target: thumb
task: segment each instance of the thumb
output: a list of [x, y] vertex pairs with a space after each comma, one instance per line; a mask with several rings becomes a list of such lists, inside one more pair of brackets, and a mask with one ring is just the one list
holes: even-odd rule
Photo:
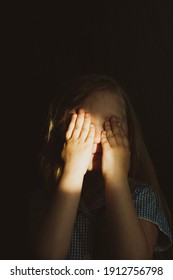
[[107, 139], [106, 135], [106, 131], [103, 130], [101, 133], [101, 143], [103, 151], [110, 148], [110, 145]]

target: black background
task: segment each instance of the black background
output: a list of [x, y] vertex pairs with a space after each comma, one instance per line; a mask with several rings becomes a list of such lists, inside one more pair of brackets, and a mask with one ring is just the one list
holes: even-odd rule
[[23, 63], [20, 86], [21, 92], [14, 100], [15, 113], [17, 113], [17, 122], [12, 131], [13, 141], [13, 148], [15, 155], [6, 178], [7, 186], [7, 192], [5, 199], [4, 221], [2, 242], [5, 250], [1, 250], [2, 259], [30, 259], [28, 236], [29, 232], [28, 227], [28, 205], [30, 191], [40, 185], [40, 179], [38, 173], [38, 157], [44, 138], [44, 131], [48, 108], [56, 86], [63, 81], [81, 74], [96, 73], [108, 74], [116, 78], [128, 94], [140, 121], [145, 142], [154, 164], [159, 181], [170, 208], [173, 214], [172, 195], [172, 162], [173, 150], [172, 146], [173, 140], [172, 130], [173, 94], [172, 74], [173, 58], [173, 21], [172, 17], [173, 11], [171, 1], [161, 0], [145, 1], [147, 0], [111, 1], [96, 0], [92, 1], [58, 1], [57, 7], [43, 6], [26, 8], [20, 23], [23, 27], [20, 37], [20, 48], [23, 54]]

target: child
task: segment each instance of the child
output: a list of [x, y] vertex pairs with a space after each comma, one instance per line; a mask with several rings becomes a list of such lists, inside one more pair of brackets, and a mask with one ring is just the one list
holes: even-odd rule
[[51, 107], [48, 137], [44, 152], [42, 167], [45, 186], [45, 190], [35, 192], [32, 201], [32, 245], [37, 258], [46, 259], [154, 259], [156, 252], [163, 251], [170, 247], [172, 240], [169, 211], [158, 184], [150, 158], [143, 142], [137, 119], [127, 96], [114, 79], [106, 76], [93, 74], [76, 78], [65, 86], [58, 94], [62, 94], [61, 100], [55, 100]]

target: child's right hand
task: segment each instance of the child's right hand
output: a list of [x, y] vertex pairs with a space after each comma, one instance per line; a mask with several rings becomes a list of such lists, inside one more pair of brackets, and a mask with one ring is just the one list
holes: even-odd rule
[[61, 154], [63, 159], [65, 163], [64, 170], [68, 171], [69, 173], [73, 172], [74, 176], [84, 176], [86, 172], [92, 156], [92, 152], [95, 132], [93, 123], [92, 125], [91, 122], [91, 118], [89, 113], [85, 113], [84, 109], [80, 109], [78, 114], [73, 114], [68, 129], [66, 133], [66, 143], [65, 143]]

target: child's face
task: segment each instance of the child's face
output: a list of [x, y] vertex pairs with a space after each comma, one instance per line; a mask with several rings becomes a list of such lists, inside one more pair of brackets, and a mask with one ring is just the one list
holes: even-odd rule
[[86, 99], [82, 107], [85, 111], [90, 113], [91, 117], [91, 123], [93, 123], [95, 127], [95, 134], [93, 148], [93, 153], [88, 167], [88, 171], [97, 171], [101, 170], [102, 149], [101, 146], [101, 132], [104, 128], [104, 125], [105, 121], [110, 120], [111, 116], [116, 116], [121, 122], [125, 132], [127, 133], [127, 126], [126, 117], [125, 106], [123, 98], [118, 95], [106, 90], [104, 91], [96, 92]]

